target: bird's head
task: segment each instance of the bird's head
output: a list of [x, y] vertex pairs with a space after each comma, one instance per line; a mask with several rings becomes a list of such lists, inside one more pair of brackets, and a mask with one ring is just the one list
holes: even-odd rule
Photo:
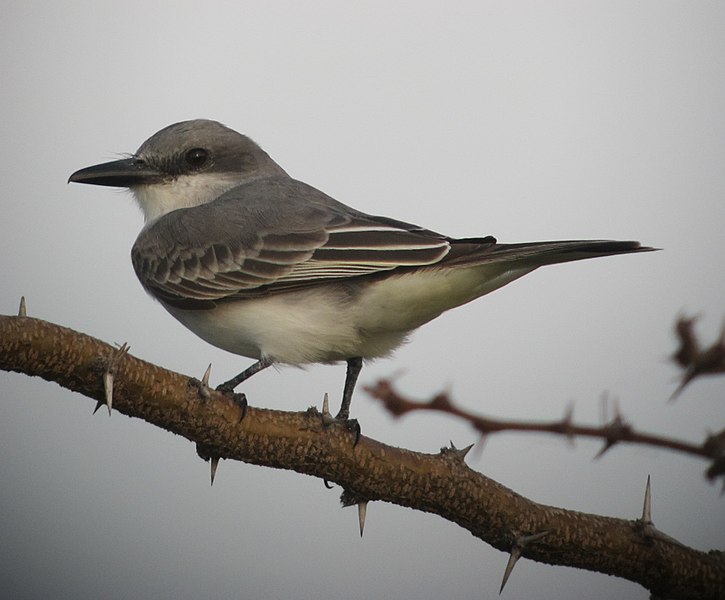
[[157, 132], [142, 144], [130, 157], [81, 169], [70, 176], [69, 182], [129, 188], [133, 193], [148, 223], [173, 210], [206, 204], [234, 187], [258, 179], [286, 174], [283, 170], [251, 139], [215, 121], [199, 119], [173, 124]]

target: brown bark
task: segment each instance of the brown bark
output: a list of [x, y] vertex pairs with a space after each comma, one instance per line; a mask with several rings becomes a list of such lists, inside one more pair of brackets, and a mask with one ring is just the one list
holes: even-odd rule
[[[643, 523], [571, 511], [534, 503], [466, 466], [463, 452], [447, 448], [436, 454], [424, 454], [389, 446], [363, 436], [355, 445], [355, 434], [341, 425], [324, 426], [320, 415], [314, 408], [304, 412], [283, 412], [250, 407], [240, 422], [242, 410], [229, 397], [211, 390], [207, 397], [189, 377], [172, 372], [128, 355], [119, 355], [117, 349], [89, 336], [43, 321], [26, 317], [0, 316], [0, 369], [38, 376], [97, 400], [104, 401], [103, 376], [111, 364], [114, 372], [113, 408], [129, 416], [140, 418], [197, 443], [201, 454], [297, 471], [340, 484], [348, 501], [381, 500], [440, 515], [466, 529], [495, 548], [509, 552], [517, 541], [524, 557], [551, 564], [565, 565], [619, 576], [644, 586], [659, 598], [725, 598], [725, 554], [715, 551], [707, 553], [685, 547]], [[525, 544], [526, 536], [549, 532]]]

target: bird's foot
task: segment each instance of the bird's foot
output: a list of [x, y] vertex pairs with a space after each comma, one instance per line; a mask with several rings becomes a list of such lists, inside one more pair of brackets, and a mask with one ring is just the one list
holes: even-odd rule
[[347, 429], [353, 433], [355, 437], [354, 439], [353, 448], [357, 446], [361, 436], [361, 428], [357, 419], [347, 419], [343, 421], [340, 421]]
[[216, 391], [220, 392], [232, 401], [232, 403], [240, 409], [240, 413], [239, 422], [243, 421], [247, 413], [248, 406], [249, 406], [246, 395], [243, 393], [236, 393], [231, 389], [222, 385], [216, 387]]
[[233, 393], [233, 391], [237, 386], [250, 377], [260, 371], [266, 368], [273, 363], [267, 359], [261, 359], [231, 379], [217, 386], [216, 390], [226, 393]]
[[228, 395], [231, 397], [232, 401], [241, 411], [239, 422], [241, 422], [245, 417], [247, 413], [248, 403], [245, 393], [233, 393], [233, 392]]

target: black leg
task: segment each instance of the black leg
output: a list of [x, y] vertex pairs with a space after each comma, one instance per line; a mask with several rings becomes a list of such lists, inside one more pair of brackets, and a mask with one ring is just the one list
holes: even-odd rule
[[223, 392], [231, 392], [241, 383], [253, 375], [271, 365], [272, 361], [265, 359], [261, 359], [230, 380], [219, 385], [216, 389]]
[[347, 371], [343, 394], [341, 407], [335, 419], [347, 421], [348, 420], [351, 401], [355, 386], [362, 367], [362, 357], [356, 357], [347, 360]]

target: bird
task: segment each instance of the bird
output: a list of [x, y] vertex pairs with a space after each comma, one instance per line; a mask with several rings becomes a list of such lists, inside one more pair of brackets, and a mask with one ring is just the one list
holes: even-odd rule
[[212, 345], [257, 362], [216, 388], [229, 393], [252, 375], [272, 365], [348, 364], [338, 419], [348, 421], [352, 395], [364, 361], [387, 356], [406, 341], [411, 332], [445, 312], [483, 296], [543, 266], [603, 256], [651, 251], [637, 241], [573, 240], [504, 244], [489, 235], [458, 239], [396, 219], [364, 213], [338, 201], [315, 188], [290, 176], [253, 140], [213, 120], [197, 119], [171, 124], [151, 136], [131, 156], [81, 169], [70, 175], [69, 182], [128, 188], [143, 212], [145, 222], [131, 250], [133, 268], [144, 289], [184, 326]]

